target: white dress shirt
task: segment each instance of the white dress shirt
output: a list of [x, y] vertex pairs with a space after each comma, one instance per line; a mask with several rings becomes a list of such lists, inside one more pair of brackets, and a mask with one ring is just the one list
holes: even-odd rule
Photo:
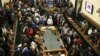
[[69, 37], [67, 37], [68, 44], [71, 44], [71, 38]]
[[52, 25], [53, 24], [53, 20], [49, 18], [47, 21], [48, 26], [49, 25]]

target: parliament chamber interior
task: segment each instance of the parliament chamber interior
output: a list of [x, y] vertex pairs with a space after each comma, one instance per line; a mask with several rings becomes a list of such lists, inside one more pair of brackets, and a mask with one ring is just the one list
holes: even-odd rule
[[99, 7], [100, 0], [0, 0], [0, 56], [100, 56], [100, 5]]

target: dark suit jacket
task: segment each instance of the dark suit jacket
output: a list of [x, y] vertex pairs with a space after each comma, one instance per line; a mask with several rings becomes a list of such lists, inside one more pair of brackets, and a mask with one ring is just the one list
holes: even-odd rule
[[4, 51], [1, 47], [0, 49], [0, 56], [6, 56], [4, 55]]
[[22, 49], [22, 55], [20, 56], [31, 56], [31, 53], [29, 49], [28, 48], [23, 51]]

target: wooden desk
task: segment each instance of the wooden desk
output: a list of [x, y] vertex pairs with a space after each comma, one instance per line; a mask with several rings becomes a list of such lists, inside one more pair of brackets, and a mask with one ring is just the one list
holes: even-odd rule
[[63, 43], [59, 36], [60, 35], [55, 34], [56, 30], [57, 29], [53, 26], [49, 27], [47, 26], [45, 27], [41, 27], [40, 31], [41, 30], [43, 32], [44, 32], [42, 37], [43, 41], [44, 50], [43, 51], [45, 56], [48, 56], [50, 54], [54, 56], [54, 55], [58, 55], [59, 51], [60, 52], [66, 56], [67, 56], [68, 53], [67, 52], [66, 48], [65, 48]]

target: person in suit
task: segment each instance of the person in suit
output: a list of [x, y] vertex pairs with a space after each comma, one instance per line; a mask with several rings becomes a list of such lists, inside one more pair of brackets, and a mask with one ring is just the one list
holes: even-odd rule
[[45, 16], [41, 16], [40, 21], [39, 19], [39, 24], [43, 26], [45, 25], [46, 20]]
[[100, 36], [99, 39], [97, 41], [97, 48], [100, 50], [99, 46], [100, 48]]
[[90, 56], [95, 56], [92, 49], [90, 48], [92, 47], [88, 47], [88, 50], [87, 55]]
[[74, 43], [70, 49], [69, 48], [69, 52], [68, 56], [77, 56], [77, 48], [75, 44]]
[[0, 47], [0, 56], [6, 56], [4, 54], [4, 50]]
[[2, 32], [3, 34], [1, 26], [0, 29], [0, 37], [2, 37]]
[[0, 36], [0, 56], [5, 56], [4, 53], [5, 55], [4, 51], [3, 47], [2, 49], [3, 40]]
[[9, 40], [7, 35], [3, 35], [3, 40], [2, 47], [4, 50], [5, 56], [10, 56], [10, 51]]
[[22, 54], [20, 55], [25, 56], [31, 56], [31, 53], [29, 49], [28, 48], [27, 43], [24, 43], [23, 45]]

